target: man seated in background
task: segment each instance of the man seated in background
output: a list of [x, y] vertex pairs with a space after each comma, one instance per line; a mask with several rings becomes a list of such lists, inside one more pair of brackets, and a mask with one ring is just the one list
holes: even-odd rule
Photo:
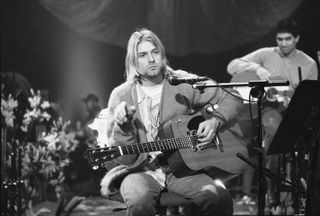
[[[262, 80], [269, 80], [273, 77], [280, 77], [290, 81], [290, 85], [294, 90], [301, 80], [309, 79], [315, 81], [318, 77], [318, 72], [316, 62], [309, 56], [302, 51], [297, 49], [296, 47], [300, 39], [300, 33], [297, 24], [292, 20], [285, 20], [278, 23], [275, 38], [277, 43], [277, 47], [268, 47], [259, 49], [245, 56], [233, 60], [228, 64], [227, 69], [228, 73], [233, 76], [236, 74], [246, 72], [254, 72]], [[299, 69], [301, 72], [301, 77], [299, 74]]]
[[[316, 62], [310, 57], [302, 51], [297, 49], [296, 47], [300, 39], [300, 34], [297, 24], [292, 20], [287, 19], [279, 22], [276, 29], [275, 37], [277, 45], [276, 47], [269, 47], [261, 48], [240, 58], [236, 58], [229, 63], [227, 67], [227, 72], [234, 77], [252, 73], [257, 79], [266, 80], [281, 79], [290, 81], [289, 91], [283, 93], [283, 97], [290, 97], [301, 80], [309, 79], [315, 81], [318, 77], [318, 72]], [[267, 150], [279, 125], [282, 117], [281, 113], [287, 104], [283, 103], [286, 100], [280, 99], [276, 102], [273, 97], [272, 100], [263, 105], [262, 117], [262, 121], [264, 133], [263, 140], [263, 145]], [[266, 156], [266, 167], [270, 169], [273, 173], [278, 173], [279, 167], [279, 155]], [[267, 189], [268, 201], [270, 205], [276, 204], [277, 200], [275, 192], [276, 191], [274, 182], [267, 178]], [[252, 176], [245, 180], [244, 179], [244, 184], [252, 182]], [[252, 192], [246, 186], [247, 190], [245, 193]], [[250, 80], [241, 80], [245, 82]], [[277, 94], [277, 90], [273, 93]]]

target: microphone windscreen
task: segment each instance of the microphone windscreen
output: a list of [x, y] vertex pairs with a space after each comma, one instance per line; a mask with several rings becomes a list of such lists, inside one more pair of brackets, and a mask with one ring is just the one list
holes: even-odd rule
[[171, 76], [169, 78], [169, 83], [172, 85], [179, 85], [180, 83], [177, 77]]

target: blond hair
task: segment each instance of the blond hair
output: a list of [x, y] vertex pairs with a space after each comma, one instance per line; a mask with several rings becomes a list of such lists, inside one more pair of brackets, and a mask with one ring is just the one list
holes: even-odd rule
[[164, 47], [162, 43], [155, 33], [145, 28], [141, 28], [133, 33], [128, 41], [126, 58], [125, 62], [126, 68], [126, 79], [129, 80], [134, 80], [139, 79], [138, 60], [137, 46], [143, 41], [147, 41], [151, 43], [157, 48], [159, 49], [162, 59], [162, 64], [161, 69], [163, 73], [167, 73], [165, 72], [170, 68], [168, 65], [167, 57], [166, 56]]

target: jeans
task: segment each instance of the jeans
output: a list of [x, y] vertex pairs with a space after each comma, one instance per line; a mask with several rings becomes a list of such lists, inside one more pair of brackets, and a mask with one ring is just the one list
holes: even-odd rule
[[[222, 186], [216, 183], [216, 181], [204, 174], [199, 174], [180, 178], [176, 178], [171, 172], [166, 175], [166, 190], [182, 195], [184, 197], [189, 199], [198, 206], [203, 214], [208, 216], [215, 215], [232, 215], [233, 211], [233, 202], [231, 197], [227, 190]], [[121, 184], [120, 191], [127, 207], [127, 216], [152, 216], [156, 214], [156, 210], [159, 198], [162, 188], [154, 178], [147, 174], [142, 172], [137, 173], [132, 173], [125, 177]]]

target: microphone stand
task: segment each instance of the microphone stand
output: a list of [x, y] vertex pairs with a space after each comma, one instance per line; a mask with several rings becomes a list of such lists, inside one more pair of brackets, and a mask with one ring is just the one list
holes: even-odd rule
[[239, 87], [244, 86], [251, 87], [250, 94], [252, 97], [257, 98], [258, 116], [258, 132], [257, 136], [258, 140], [258, 145], [256, 149], [258, 153], [258, 166], [257, 164], [258, 171], [257, 175], [258, 181], [258, 215], [264, 215], [265, 199], [265, 192], [264, 175], [263, 177], [264, 171], [263, 162], [262, 129], [262, 120], [261, 116], [262, 112], [262, 100], [265, 92], [264, 88], [271, 86], [287, 86], [291, 83], [289, 81], [283, 82], [284, 81], [278, 82], [274, 82], [270, 83], [265, 80], [254, 80], [249, 82], [229, 83], [216, 83], [211, 81], [209, 82], [205, 82], [197, 83], [192, 85], [193, 88], [198, 89], [203, 92], [205, 88], [216, 87]]

